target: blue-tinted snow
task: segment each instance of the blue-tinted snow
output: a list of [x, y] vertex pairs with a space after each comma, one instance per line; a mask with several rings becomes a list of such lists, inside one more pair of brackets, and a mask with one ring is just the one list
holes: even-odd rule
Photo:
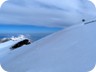
[[53, 34], [40, 40], [39, 40], [28, 46], [22, 47], [10, 53], [4, 58], [2, 63], [2, 67], [9, 72], [42, 72], [87, 72], [91, 70], [95, 66], [96, 60], [96, 22], [92, 22], [94, 23], [86, 24], [86, 25], [83, 23], [79, 25], [68, 28]]

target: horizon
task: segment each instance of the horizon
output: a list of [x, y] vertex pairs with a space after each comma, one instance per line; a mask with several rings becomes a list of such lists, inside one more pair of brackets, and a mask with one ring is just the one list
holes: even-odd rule
[[39, 26], [29, 25], [13, 25], [9, 24], [11, 25], [8, 24], [4, 25], [6, 24], [2, 24], [1, 26], [0, 24], [0, 33], [49, 33], [58, 31], [62, 29], [63, 28], [50, 27]]

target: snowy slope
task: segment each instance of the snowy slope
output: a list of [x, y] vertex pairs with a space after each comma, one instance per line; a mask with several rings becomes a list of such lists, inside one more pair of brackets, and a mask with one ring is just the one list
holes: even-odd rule
[[71, 27], [55, 33], [40, 40], [31, 44], [32, 45], [22, 47], [18, 49], [13, 51], [10, 53], [4, 58], [2, 64], [1, 62], [3, 69], [4, 69], [9, 72], [87, 72], [91, 70], [95, 65], [96, 61], [96, 22], [95, 22], [91, 21], [93, 22], [88, 22], [84, 24], [85, 23], [79, 24], [81, 25], [73, 26]]
[[9, 40], [9, 41], [2, 43], [0, 43], [0, 61], [2, 61], [2, 58], [7, 54], [12, 51], [9, 49], [15, 44], [19, 42], [20, 41], [15, 41]]
[[9, 38], [11, 39], [5, 42], [0, 42], [0, 64], [2, 62], [2, 58], [12, 51], [10, 48], [19, 42], [25, 39], [28, 39], [26, 38], [22, 38], [16, 37], [18, 38]]

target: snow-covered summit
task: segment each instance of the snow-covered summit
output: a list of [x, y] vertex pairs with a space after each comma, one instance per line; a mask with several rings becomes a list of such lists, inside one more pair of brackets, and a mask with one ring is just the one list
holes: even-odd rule
[[23, 35], [21, 35], [17, 37], [12, 36], [10, 39], [14, 41], [19, 40], [25, 39], [27, 38]]

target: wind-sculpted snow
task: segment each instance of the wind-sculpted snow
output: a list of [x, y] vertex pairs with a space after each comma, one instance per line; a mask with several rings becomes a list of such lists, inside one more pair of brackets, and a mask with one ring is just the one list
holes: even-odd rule
[[82, 19], [83, 19], [87, 20], [92, 18], [96, 16], [96, 9], [94, 5], [91, 1], [87, 0], [9, 0], [3, 4], [1, 9], [0, 12], [1, 13], [0, 16], [0, 23], [9, 24], [28, 24], [40, 26], [58, 27], [66, 27], [76, 24], [82, 23]]
[[90, 71], [94, 68], [96, 61], [96, 22], [92, 22], [94, 23], [86, 24], [82, 23], [82, 24], [75, 26], [70, 27], [63, 30], [55, 33], [44, 38], [35, 42], [28, 46], [22, 47], [10, 53], [5, 57], [4, 58], [2, 64], [3, 69], [4, 69], [9, 72], [86, 72]]

